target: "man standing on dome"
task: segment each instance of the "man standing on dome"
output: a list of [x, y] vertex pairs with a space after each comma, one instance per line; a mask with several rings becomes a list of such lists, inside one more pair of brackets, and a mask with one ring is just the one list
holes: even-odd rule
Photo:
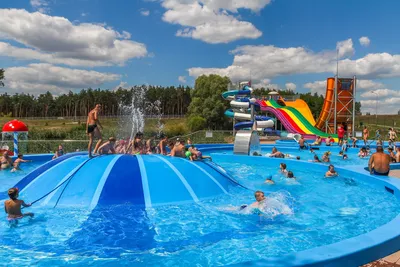
[[103, 128], [98, 118], [99, 113], [101, 110], [101, 106], [100, 104], [96, 104], [95, 108], [89, 112], [87, 120], [86, 129], [86, 133], [88, 134], [89, 138], [88, 151], [90, 159], [92, 156], [92, 146], [94, 137], [98, 138], [98, 141], [93, 152], [95, 154], [97, 153], [100, 146], [102, 142], [102, 135], [100, 130]]

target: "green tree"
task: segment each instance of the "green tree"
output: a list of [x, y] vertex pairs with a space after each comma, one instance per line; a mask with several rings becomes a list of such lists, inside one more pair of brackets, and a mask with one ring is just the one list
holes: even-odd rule
[[202, 75], [196, 79], [194, 90], [192, 90], [192, 100], [189, 106], [188, 111], [189, 116], [200, 116], [206, 120], [206, 127], [214, 129], [222, 129], [229, 126], [228, 120], [224, 114], [225, 110], [229, 107], [229, 102], [224, 100], [221, 96], [222, 93], [228, 90], [228, 86], [230, 83], [229, 77], [222, 77], [218, 75]]
[[4, 69], [0, 69], [0, 86], [4, 86], [4, 81], [3, 83], [4, 77], [4, 71], [5, 73]]

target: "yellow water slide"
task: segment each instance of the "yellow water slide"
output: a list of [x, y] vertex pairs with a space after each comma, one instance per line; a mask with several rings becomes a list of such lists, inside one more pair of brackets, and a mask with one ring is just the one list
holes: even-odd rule
[[295, 108], [296, 109], [310, 122], [310, 124], [314, 126], [316, 123], [310, 109], [308, 105], [304, 100], [300, 99], [296, 99], [295, 101], [285, 101], [286, 106]]

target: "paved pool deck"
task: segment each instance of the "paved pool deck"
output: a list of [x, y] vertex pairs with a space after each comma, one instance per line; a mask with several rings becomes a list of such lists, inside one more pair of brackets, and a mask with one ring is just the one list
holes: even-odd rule
[[[390, 267], [388, 266], [396, 267], [400, 267], [400, 251], [398, 251], [394, 253], [381, 259], [367, 264], [362, 267]], [[400, 170], [391, 170], [389, 174], [389, 175], [393, 177], [400, 178]]]

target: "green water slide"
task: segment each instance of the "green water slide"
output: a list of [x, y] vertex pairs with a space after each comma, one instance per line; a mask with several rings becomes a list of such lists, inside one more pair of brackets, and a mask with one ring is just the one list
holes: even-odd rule
[[321, 131], [312, 125], [298, 110], [292, 107], [284, 106], [279, 105], [275, 100], [271, 99], [270, 101], [269, 99], [270, 104], [275, 108], [280, 109], [287, 110], [293, 113], [297, 118], [304, 126], [306, 128], [313, 134], [323, 137], [327, 137], [330, 136], [334, 138], [338, 138], [339, 137], [335, 134], [328, 134], [324, 132]]

